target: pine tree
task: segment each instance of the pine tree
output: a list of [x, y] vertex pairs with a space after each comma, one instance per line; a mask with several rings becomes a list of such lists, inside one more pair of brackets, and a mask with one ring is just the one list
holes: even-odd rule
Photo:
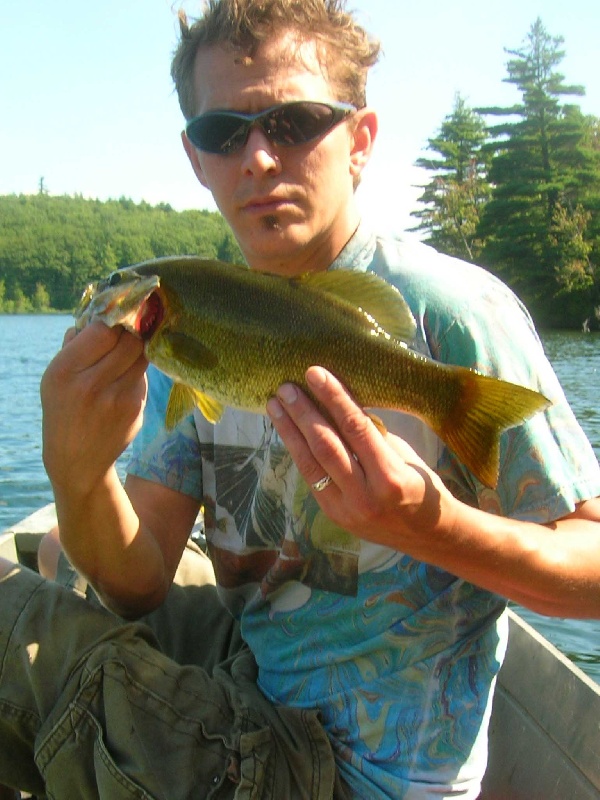
[[[598, 295], [598, 274], [592, 259], [593, 239], [591, 207], [598, 200], [598, 181], [600, 177], [600, 151], [594, 152], [589, 122], [576, 105], [560, 103], [563, 96], [584, 95], [584, 87], [565, 84], [563, 75], [556, 69], [564, 58], [563, 37], [550, 37], [538, 17], [521, 48], [507, 51], [512, 58], [508, 61], [506, 82], [514, 84], [521, 93], [522, 102], [510, 108], [479, 108], [480, 113], [505, 118], [488, 130], [493, 141], [486, 146], [494, 154], [490, 170], [493, 193], [483, 212], [478, 232], [485, 241], [481, 259], [510, 283], [523, 298], [541, 324], [574, 323], [575, 318], [584, 319]], [[570, 305], [570, 314], [565, 315], [565, 305]], [[566, 304], [565, 293], [571, 295]]]
[[430, 182], [422, 187], [424, 191], [419, 200], [425, 207], [412, 213], [421, 222], [411, 230], [427, 232], [426, 241], [440, 251], [472, 261], [477, 260], [481, 244], [476, 236], [481, 211], [489, 196], [490, 189], [487, 177], [487, 162], [482, 150], [486, 137], [486, 129], [482, 118], [466, 105], [465, 100], [457, 93], [452, 113], [445, 118], [437, 136], [428, 140], [428, 149], [439, 154], [440, 158], [418, 158], [416, 165], [435, 173]]

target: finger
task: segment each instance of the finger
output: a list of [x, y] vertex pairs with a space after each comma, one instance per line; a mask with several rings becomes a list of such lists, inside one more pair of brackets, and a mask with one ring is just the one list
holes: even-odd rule
[[69, 341], [63, 352], [63, 368], [74, 373], [83, 372], [91, 368], [95, 368], [95, 374], [97, 379], [101, 380], [105, 377], [110, 380], [114, 380], [127, 371], [138, 359], [143, 351], [143, 342], [120, 326], [110, 327], [99, 321], [94, 321]]
[[109, 378], [115, 381], [122, 379], [126, 382], [135, 381], [144, 373], [148, 366], [148, 361], [145, 356], [143, 342], [137, 337], [127, 331], [123, 331], [115, 347], [104, 360]]
[[136, 403], [136, 397], [142, 408], [145, 406], [147, 394], [147, 382], [146, 371], [149, 363], [143, 354], [131, 365], [132, 366], [114, 381], [114, 387], [116, 395], [130, 398], [132, 402]]
[[95, 321], [78, 332], [73, 328], [68, 329], [64, 336], [63, 349], [57, 357], [65, 367], [76, 372], [81, 371], [95, 364], [103, 358], [113, 349], [119, 340], [122, 330], [117, 327], [110, 328], [99, 321]]
[[314, 492], [323, 497], [322, 493], [331, 495], [343, 482], [336, 470], [337, 484], [324, 466], [313, 456], [312, 452], [305, 439], [291, 418], [286, 412], [284, 407], [277, 398], [271, 398], [267, 404], [267, 411], [275, 428], [280, 436], [305, 483], [312, 488]]
[[382, 434], [369, 415], [357, 404], [348, 390], [336, 377], [322, 367], [310, 367], [306, 374], [307, 383], [316, 400], [329, 414], [339, 434], [349, 450], [363, 466], [367, 472], [373, 469], [385, 469], [386, 461], [386, 447], [382, 448]]
[[326, 475], [330, 475], [336, 485], [340, 488], [344, 487], [353, 476], [360, 472], [360, 467], [332, 425], [323, 415], [308, 396], [292, 384], [285, 384], [277, 391], [277, 397], [271, 399], [267, 405], [267, 409], [272, 421], [304, 479], [311, 485], [319, 481]]
[[71, 341], [74, 339], [78, 332], [76, 328], [73, 326], [66, 330], [63, 339], [63, 345], [62, 343], [63, 348]]

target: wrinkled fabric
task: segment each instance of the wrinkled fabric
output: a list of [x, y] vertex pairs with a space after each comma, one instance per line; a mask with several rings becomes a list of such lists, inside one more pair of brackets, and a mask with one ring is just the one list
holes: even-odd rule
[[[0, 584], [0, 783], [58, 800], [173, 800], [215, 798], [260, 799], [344, 797], [328, 740], [315, 711], [280, 708], [265, 699], [256, 686], [256, 666], [250, 651], [242, 645], [233, 645], [237, 652], [209, 673], [199, 665], [180, 666], [161, 652], [151, 628], [144, 624], [123, 622], [70, 591], [17, 566]], [[220, 640], [214, 624], [219, 616], [225, 620], [225, 629], [231, 628], [210, 586], [202, 597], [207, 628], [198, 623], [195, 659], [204, 651], [211, 662], [211, 639]]]

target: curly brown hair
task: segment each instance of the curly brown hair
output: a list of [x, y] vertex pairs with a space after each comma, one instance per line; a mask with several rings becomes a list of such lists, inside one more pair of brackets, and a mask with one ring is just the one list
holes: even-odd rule
[[330, 79], [338, 100], [348, 102], [359, 108], [366, 106], [366, 85], [368, 69], [378, 61], [381, 46], [356, 21], [352, 14], [346, 11], [344, 0], [206, 0], [204, 14], [190, 25], [184, 11], [179, 12], [181, 37], [172, 61], [171, 73], [184, 117], [189, 120], [197, 112], [193, 78], [195, 58], [199, 48], [214, 45], [229, 45], [251, 59], [261, 43], [279, 32], [292, 31], [298, 35], [300, 41], [315, 40], [319, 46], [319, 58]]

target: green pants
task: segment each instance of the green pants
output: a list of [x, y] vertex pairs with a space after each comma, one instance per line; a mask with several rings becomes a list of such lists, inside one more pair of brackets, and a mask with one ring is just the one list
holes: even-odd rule
[[[16, 567], [0, 584], [0, 783], [58, 800], [129, 799], [176, 800], [186, 798], [269, 798], [273, 800], [345, 797], [326, 735], [315, 712], [274, 706], [257, 689], [255, 660], [240, 639], [237, 627], [220, 605], [213, 585], [174, 587], [163, 608], [140, 623], [126, 623], [56, 583], [48, 582], [26, 568]], [[180, 651], [179, 663], [160, 651], [157, 635], [164, 646]], [[184, 624], [172, 625], [173, 617]]]

